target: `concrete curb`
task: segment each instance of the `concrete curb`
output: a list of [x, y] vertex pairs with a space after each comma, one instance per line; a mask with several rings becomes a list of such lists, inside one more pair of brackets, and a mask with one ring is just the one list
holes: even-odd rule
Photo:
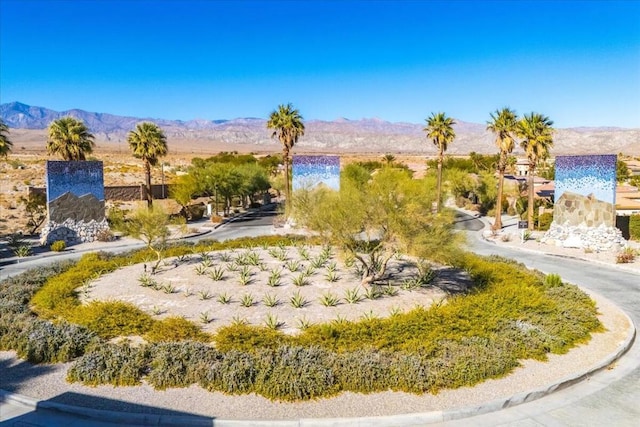
[[194, 415], [165, 415], [121, 412], [88, 408], [35, 399], [27, 396], [0, 390], [0, 400], [6, 401], [38, 410], [47, 410], [103, 422], [141, 426], [195, 426], [238, 427], [263, 426], [267, 427], [286, 426], [310, 427], [349, 426], [402, 426], [432, 424], [462, 419], [478, 415], [486, 414], [533, 401], [564, 389], [587, 379], [610, 366], [626, 353], [636, 340], [636, 327], [627, 314], [621, 311], [630, 324], [625, 340], [615, 350], [602, 360], [583, 372], [562, 378], [544, 386], [480, 404], [448, 410], [370, 417], [344, 418], [326, 418], [318, 419], [302, 418], [295, 420], [226, 420]]

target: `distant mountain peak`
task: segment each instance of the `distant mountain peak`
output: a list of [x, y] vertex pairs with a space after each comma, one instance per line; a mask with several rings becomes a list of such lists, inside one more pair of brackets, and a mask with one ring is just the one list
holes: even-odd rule
[[[0, 105], [0, 117], [11, 128], [34, 129], [46, 129], [51, 122], [69, 114], [84, 121], [99, 142], [112, 143], [126, 140], [126, 134], [142, 121], [153, 121], [164, 130], [169, 140], [187, 139], [224, 142], [228, 144], [270, 146], [278, 144], [271, 136], [271, 132], [266, 129], [266, 120], [254, 117], [216, 120], [196, 119], [186, 121], [129, 117], [74, 109], [60, 112], [15, 101]], [[410, 152], [435, 155], [435, 146], [425, 140], [424, 123], [389, 122], [377, 117], [354, 120], [340, 117], [332, 121], [307, 120], [305, 136], [301, 138], [297, 146], [317, 151], [334, 152], [348, 151], [388, 153]], [[640, 154], [640, 129], [600, 128], [581, 128], [558, 129], [554, 138], [553, 154], [600, 154], [624, 152], [635, 155]], [[473, 123], [455, 119], [456, 139], [450, 146], [446, 154], [495, 153], [494, 135], [486, 130], [486, 124]], [[516, 155], [522, 154], [516, 148]]]

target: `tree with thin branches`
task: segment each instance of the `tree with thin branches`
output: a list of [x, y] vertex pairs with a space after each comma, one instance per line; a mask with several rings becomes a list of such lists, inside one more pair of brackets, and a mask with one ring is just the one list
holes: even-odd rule
[[498, 188], [495, 219], [493, 229], [498, 230], [502, 228], [501, 218], [503, 210], [502, 202], [503, 194], [504, 176], [509, 156], [515, 147], [515, 133], [518, 119], [515, 111], [506, 107], [490, 114], [491, 120], [487, 122], [487, 129], [496, 135], [495, 143], [499, 150], [500, 155], [497, 167], [499, 173]]
[[9, 129], [7, 125], [0, 118], [0, 158], [6, 158], [11, 151], [13, 145], [9, 138]]
[[127, 140], [134, 157], [142, 159], [145, 173], [145, 180], [147, 204], [151, 209], [153, 201], [151, 189], [151, 167], [157, 165], [159, 157], [165, 156], [168, 152], [167, 145], [167, 140], [165, 135], [161, 128], [154, 123], [148, 122], [143, 122], [136, 125], [136, 128], [128, 133]]
[[426, 133], [428, 138], [430, 138], [438, 150], [437, 177], [437, 187], [436, 210], [439, 212], [441, 208], [442, 198], [442, 168], [444, 157], [444, 153], [447, 149], [449, 144], [453, 142], [456, 136], [453, 127], [456, 123], [452, 118], [446, 116], [442, 111], [438, 113], [432, 113], [430, 117], [426, 119], [427, 126], [423, 129]]
[[91, 153], [95, 145], [94, 140], [94, 135], [90, 133], [87, 127], [81, 120], [68, 116], [50, 122], [48, 129], [47, 152], [52, 155], [58, 155], [67, 161], [82, 161], [86, 160], [86, 155]]
[[516, 135], [520, 138], [522, 138], [521, 145], [524, 150], [528, 160], [528, 172], [527, 181], [528, 195], [527, 218], [529, 231], [533, 229], [534, 189], [534, 176], [535, 170], [539, 162], [549, 157], [549, 151], [553, 144], [553, 122], [548, 117], [541, 114], [532, 112], [528, 115], [525, 114], [523, 118], [517, 122]]
[[284, 176], [285, 178], [285, 192], [287, 203], [291, 201], [290, 172], [290, 152], [300, 137], [304, 135], [305, 129], [303, 118], [297, 109], [294, 109], [291, 103], [285, 105], [281, 104], [278, 108], [271, 113], [267, 122], [267, 128], [273, 130], [272, 137], [277, 138], [282, 143], [283, 149]]

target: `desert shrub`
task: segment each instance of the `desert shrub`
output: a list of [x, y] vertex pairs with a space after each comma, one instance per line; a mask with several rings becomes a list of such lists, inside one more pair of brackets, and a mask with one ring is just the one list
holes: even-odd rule
[[108, 210], [107, 215], [107, 219], [110, 229], [121, 232], [126, 232], [127, 226], [127, 219], [126, 217], [129, 212], [121, 209], [117, 207], [113, 207]]
[[214, 340], [216, 347], [221, 351], [226, 352], [231, 350], [252, 352], [262, 348], [268, 348], [275, 349], [283, 343], [287, 342], [291, 339], [279, 331], [270, 328], [250, 326], [245, 324], [235, 324], [223, 327], [218, 330], [214, 336]]
[[82, 327], [64, 322], [56, 324], [48, 321], [38, 320], [33, 320], [26, 328], [22, 330], [14, 348], [20, 357], [24, 358], [33, 363], [43, 363], [66, 362], [71, 360], [83, 354], [87, 345], [96, 340], [96, 335]]
[[90, 329], [103, 338], [108, 339], [120, 336], [137, 335], [141, 335], [148, 331], [155, 323], [150, 315], [142, 311], [133, 304], [117, 301], [94, 301], [85, 306], [80, 306], [72, 313], [71, 320]]
[[353, 352], [338, 354], [335, 360], [335, 367], [336, 379], [340, 386], [340, 390], [367, 393], [380, 392], [390, 388], [396, 384], [397, 379], [392, 368], [395, 363], [395, 357], [391, 353], [375, 351], [370, 349], [364, 349]]
[[166, 342], [188, 340], [192, 340], [206, 342], [211, 340], [211, 336], [201, 331], [199, 326], [181, 317], [173, 316], [159, 321], [155, 321], [147, 328], [144, 336], [148, 341], [155, 342]]
[[50, 246], [51, 251], [57, 252], [61, 252], [65, 250], [66, 248], [66, 244], [64, 240], [59, 240], [52, 242]]
[[150, 384], [159, 389], [164, 389], [172, 387], [185, 387], [198, 382], [203, 373], [203, 365], [206, 366], [214, 365], [217, 360], [220, 359], [220, 354], [216, 350], [201, 343], [188, 341], [179, 343], [165, 343], [155, 344], [150, 347], [150, 364], [151, 370], [147, 378]]
[[551, 224], [553, 220], [553, 214], [549, 212], [542, 213], [544, 214], [539, 215], [537, 222], [537, 229], [540, 230], [544, 231], [549, 230]]
[[193, 204], [195, 205], [190, 205], [187, 207], [188, 211], [189, 219], [192, 220], [201, 220], [204, 215], [206, 209], [204, 205], [205, 204]]
[[311, 399], [336, 393], [338, 389], [335, 375], [333, 369], [333, 363], [334, 355], [326, 350], [315, 347], [296, 347], [284, 345], [275, 350], [263, 350], [258, 355], [258, 370], [255, 382], [255, 391], [261, 395], [273, 399], [289, 401]]
[[126, 344], [103, 344], [92, 349], [73, 363], [67, 373], [67, 382], [81, 382], [86, 385], [95, 385], [110, 384], [116, 386], [129, 386], [138, 385], [148, 366], [147, 355], [144, 348], [135, 348]]
[[96, 239], [101, 242], [109, 242], [114, 240], [115, 238], [114, 234], [109, 230], [108, 229], [104, 229], [99, 231], [96, 235]]
[[429, 391], [436, 392], [445, 388], [456, 388], [473, 385], [486, 379], [503, 376], [519, 365], [517, 358], [500, 342], [486, 338], [476, 337], [467, 337], [459, 341], [443, 341], [438, 350], [430, 362], [434, 370], [431, 374], [433, 382]]
[[635, 260], [636, 256], [637, 255], [635, 250], [631, 248], [628, 247], [623, 249], [623, 250], [616, 254], [616, 263], [631, 263]]
[[557, 274], [550, 274], [545, 277], [544, 283], [546, 287], [552, 287], [561, 286], [563, 282], [562, 283], [562, 278]]
[[201, 377], [199, 383], [202, 387], [210, 391], [220, 391], [226, 393], [232, 393], [236, 394], [253, 392], [258, 366], [255, 356], [250, 353], [237, 351], [224, 352], [222, 357], [203, 367]]
[[630, 215], [629, 225], [630, 237], [631, 240], [640, 241], [640, 214]]

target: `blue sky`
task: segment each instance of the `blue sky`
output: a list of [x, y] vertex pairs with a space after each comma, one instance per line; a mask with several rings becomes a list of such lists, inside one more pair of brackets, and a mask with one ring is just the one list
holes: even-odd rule
[[292, 102], [306, 119], [369, 118], [420, 123], [433, 112], [442, 111], [459, 120], [484, 123], [495, 109], [508, 105], [520, 114], [535, 111], [550, 116], [556, 127], [595, 126], [640, 127], [640, 0], [610, 1], [316, 1], [225, 1], [1, 0], [0, 5], [0, 103], [17, 101], [58, 110], [79, 108], [90, 111], [155, 118], [178, 119], [229, 119], [239, 117], [266, 117], [278, 104]]

